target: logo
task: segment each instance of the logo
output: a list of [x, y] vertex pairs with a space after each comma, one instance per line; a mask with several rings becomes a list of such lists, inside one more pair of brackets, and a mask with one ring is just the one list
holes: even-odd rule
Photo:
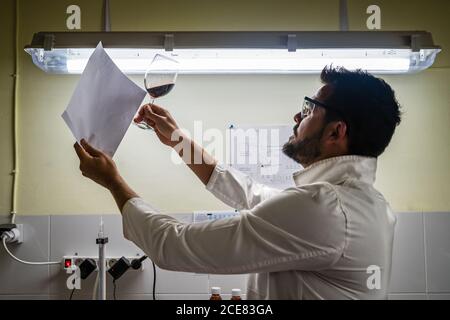
[[66, 23], [67, 29], [72, 30], [76, 29], [77, 30], [81, 29], [81, 10], [79, 6], [77, 5], [71, 5], [67, 7], [66, 12], [66, 13], [71, 15], [66, 19]]
[[366, 272], [367, 274], [371, 274], [368, 278], [366, 284], [368, 289], [372, 290], [377, 289], [377, 290], [381, 289], [381, 270], [379, 266], [375, 265], [370, 265], [369, 267], [368, 265]]
[[367, 14], [371, 14], [368, 18], [366, 22], [366, 25], [369, 30], [377, 30], [381, 29], [381, 10], [379, 6], [375, 5], [371, 5], [367, 8], [366, 12]]

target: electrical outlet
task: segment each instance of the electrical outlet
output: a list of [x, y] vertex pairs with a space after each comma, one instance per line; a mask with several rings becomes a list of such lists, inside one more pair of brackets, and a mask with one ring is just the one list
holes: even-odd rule
[[16, 226], [19, 231], [19, 236], [16, 243], [23, 243], [24, 239], [24, 237], [23, 224], [17, 224]]
[[74, 259], [74, 263], [76, 266], [80, 266], [82, 263], [86, 258], [76, 258]]
[[110, 269], [118, 260], [119, 259], [113, 258], [108, 258], [107, 257], [106, 262], [107, 269]]
[[0, 227], [0, 234], [4, 234], [2, 233], [8, 234], [8, 236], [6, 242], [9, 243], [23, 243], [24, 238], [23, 229], [23, 224], [1, 224]]

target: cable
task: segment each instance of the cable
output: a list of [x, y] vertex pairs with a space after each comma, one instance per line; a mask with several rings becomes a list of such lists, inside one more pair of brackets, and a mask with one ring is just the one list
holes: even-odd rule
[[116, 300], [117, 300], [116, 297], [116, 280], [113, 280], [113, 299]]
[[[71, 292], [69, 299], [70, 300], [72, 300], [73, 295], [76, 289], [76, 288], [74, 285], [74, 287]], [[74, 284], [75, 286], [75, 282], [76, 281], [74, 278], [72, 281], [73, 286]]]
[[77, 288], [73, 288], [70, 295], [69, 300], [72, 300], [73, 295], [76, 289]]
[[3, 245], [6, 251], [12, 258], [18, 262], [29, 265], [59, 265], [62, 263], [60, 262], [30, 262], [22, 260], [14, 256], [9, 250], [6, 244], [6, 239], [7, 238], [3, 237], [2, 238]]
[[15, 223], [16, 212], [17, 196], [17, 182], [19, 170], [18, 169], [18, 117], [17, 113], [18, 89], [19, 63], [19, 0], [15, 0], [15, 50], [14, 71], [13, 78], [14, 76], [13, 95], [13, 126], [12, 130], [13, 136], [13, 169], [11, 173], [12, 177], [11, 207], [11, 223]]
[[156, 300], [155, 290], [156, 286], [156, 268], [154, 263], [152, 260], [153, 272], [153, 300]]
[[[142, 266], [142, 262], [149, 256], [143, 255], [141, 258], [137, 259], [137, 258], [132, 260], [131, 265], [132, 268], [136, 270], [140, 269]], [[153, 272], [153, 289], [152, 294], [153, 296], [153, 300], [156, 300], [156, 292], [155, 294], [156, 288], [156, 267], [153, 261], [152, 260]]]

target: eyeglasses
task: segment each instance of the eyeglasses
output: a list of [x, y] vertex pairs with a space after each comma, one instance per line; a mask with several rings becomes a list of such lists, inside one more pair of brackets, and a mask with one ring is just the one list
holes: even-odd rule
[[305, 96], [301, 110], [301, 118], [303, 119], [308, 116], [312, 113], [316, 105], [322, 107], [326, 109], [332, 110], [338, 114], [342, 117], [342, 115], [339, 111], [334, 108], [322, 103], [318, 101]]

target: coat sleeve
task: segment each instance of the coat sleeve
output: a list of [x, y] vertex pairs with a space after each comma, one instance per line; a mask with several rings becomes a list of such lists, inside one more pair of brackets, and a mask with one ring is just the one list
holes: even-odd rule
[[244, 209], [250, 209], [259, 203], [281, 192], [281, 190], [262, 184], [256, 182], [248, 176], [241, 172], [232, 168], [216, 165], [214, 170], [206, 187], [213, 195], [223, 202], [231, 207], [239, 210]]
[[130, 199], [125, 205], [123, 211], [123, 229], [125, 238], [132, 241], [146, 253], [160, 268], [177, 271], [218, 274], [231, 274], [261, 272], [274, 272], [286, 270], [318, 270], [332, 265], [341, 255], [344, 247], [346, 231], [344, 215], [336, 208], [336, 198], [331, 190], [317, 190], [312, 194], [310, 190], [296, 188], [286, 190], [249, 210], [242, 210], [239, 215], [233, 218], [189, 224], [183, 223], [168, 215], [156, 213], [152, 207], [139, 198]]

